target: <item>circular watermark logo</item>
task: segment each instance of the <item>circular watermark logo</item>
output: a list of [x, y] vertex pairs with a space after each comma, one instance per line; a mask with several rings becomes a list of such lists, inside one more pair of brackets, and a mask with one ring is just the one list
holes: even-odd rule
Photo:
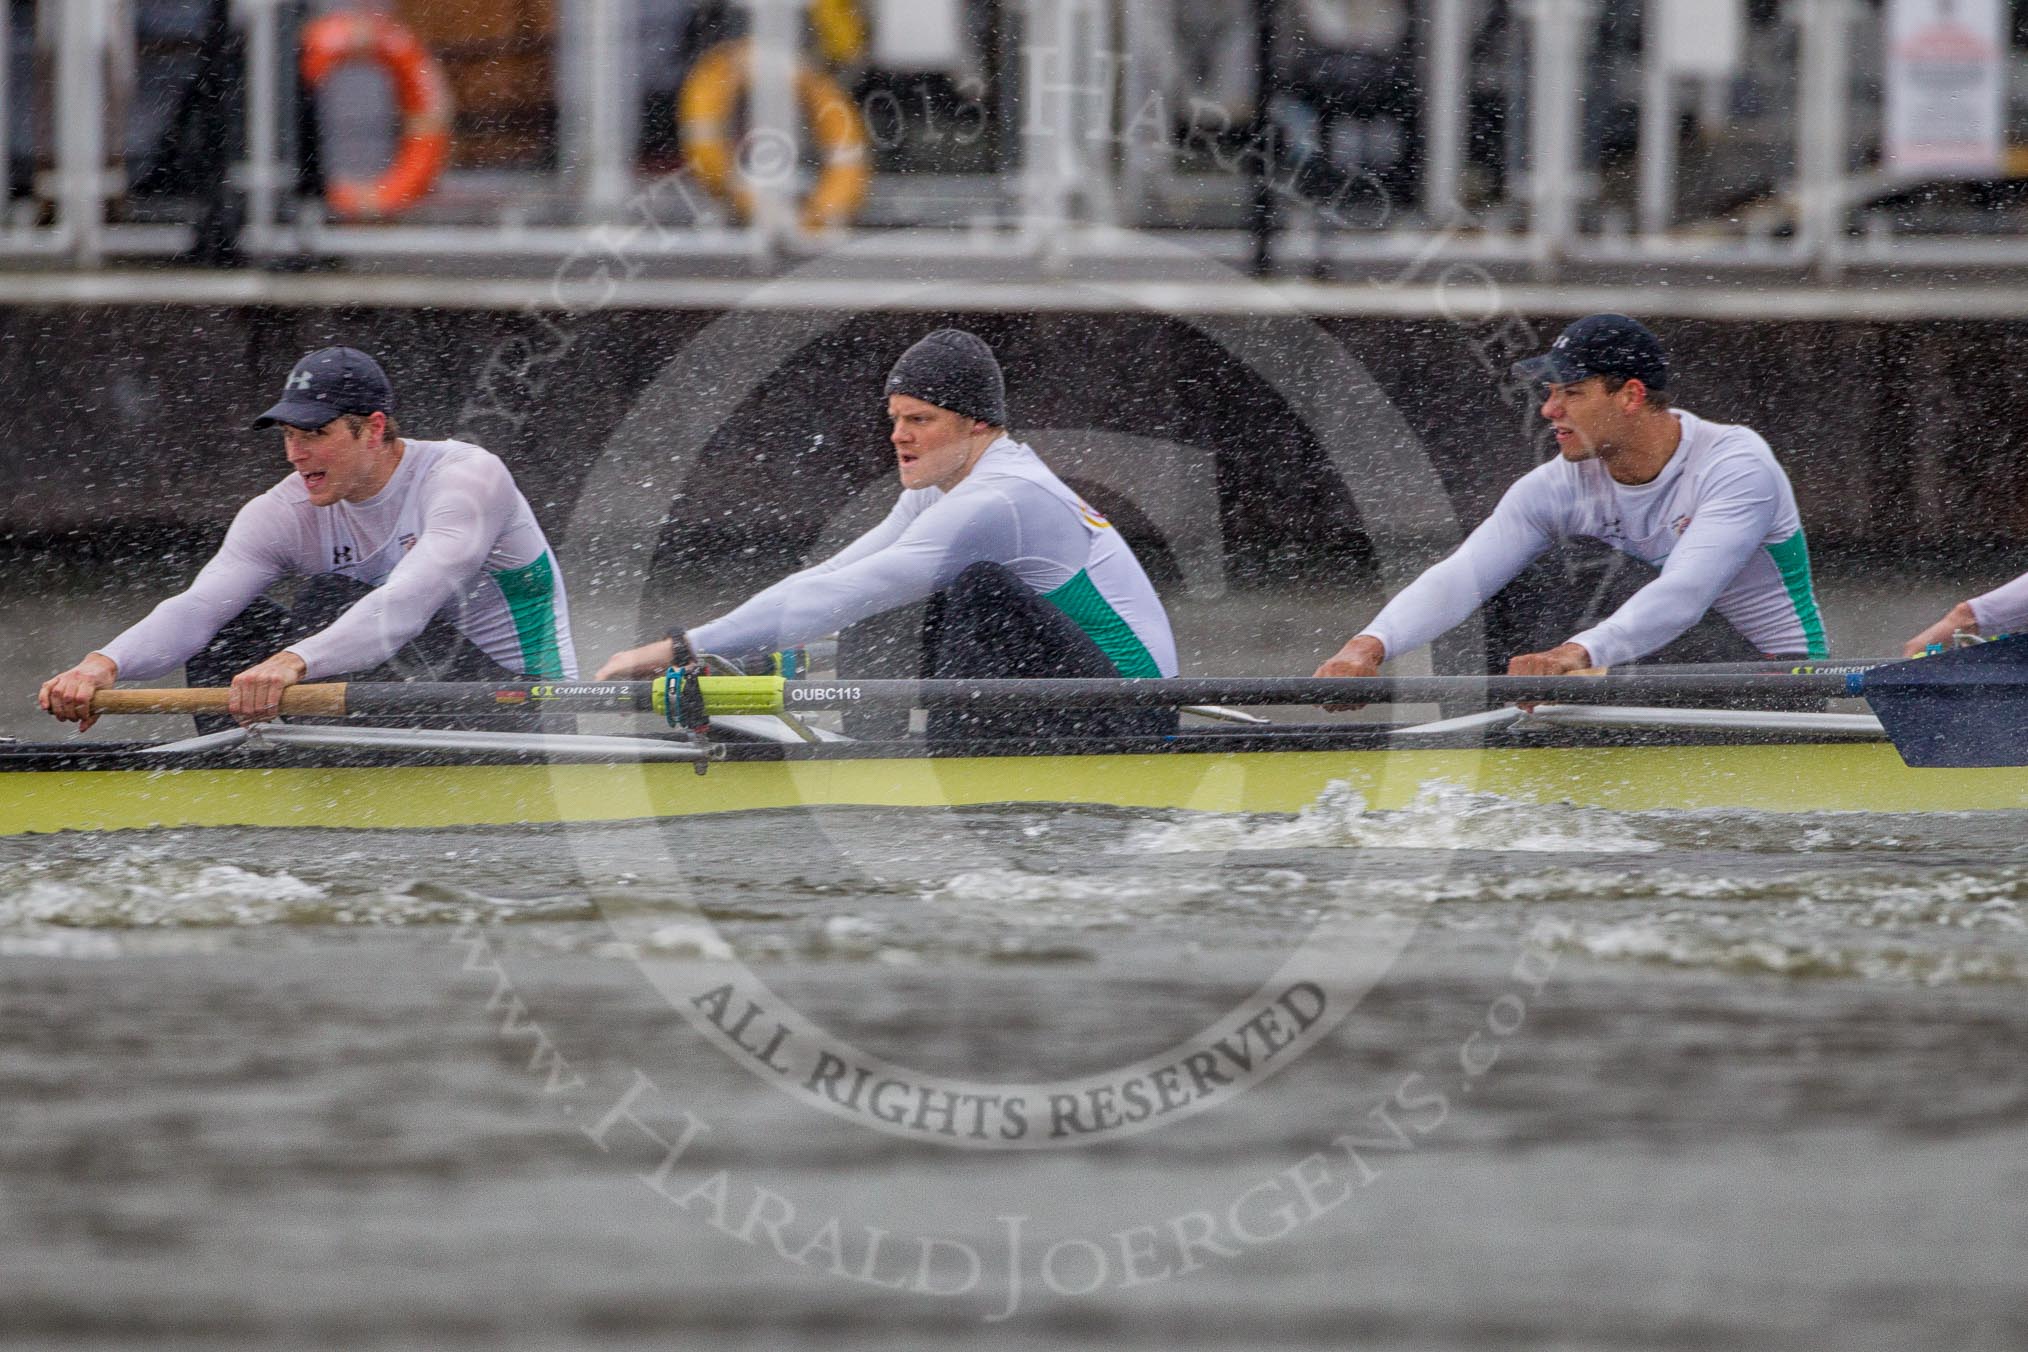
[[[552, 783], [571, 847], [622, 953], [722, 1057], [703, 1065], [655, 1038], [585, 1070], [533, 1019], [483, 929], [462, 929], [466, 971], [491, 982], [505, 1037], [536, 1039], [529, 1067], [561, 1114], [659, 1199], [761, 1258], [879, 1291], [976, 1303], [987, 1323], [1016, 1317], [1037, 1292], [1068, 1299], [1180, 1279], [1321, 1226], [1443, 1125], [1520, 1029], [1554, 962], [1554, 937], [1530, 938], [1503, 993], [1439, 1046], [1428, 1072], [1391, 1064], [1340, 1079], [1347, 1023], [1401, 960], [1455, 855], [1425, 829], [1367, 831], [1369, 809], [1421, 805], [1433, 778], [1469, 790], [1481, 780], [1478, 740], [1467, 728], [1428, 743], [1369, 731], [1325, 750], [1235, 750], [1195, 735], [1156, 755], [1003, 757], [831, 745], [748, 748], [700, 775], [683, 765], [555, 767]], [[1181, 434], [1189, 417], [1139, 427], [1126, 411], [1013, 427], [1066, 482], [1127, 509], [1166, 547], [1178, 578], [1171, 597], [1228, 615], [1221, 469], [1241, 455], [1320, 463], [1358, 514], [1391, 595], [1461, 537], [1448, 492], [1417, 435], [1363, 363], [1283, 292], [1186, 249], [1142, 240], [1172, 283], [1156, 289], [1058, 282], [1054, 300], [1172, 333], [1227, 382], [1160, 365], [1165, 354], [1038, 344], [1013, 358], [1016, 389], [1051, 381], [1179, 398], [1260, 400], [1259, 438]], [[861, 309], [929, 317], [982, 308], [952, 282], [894, 285], [891, 250], [844, 243], [745, 294], [670, 351], [601, 447], [561, 538], [574, 597], [594, 595], [618, 648], [712, 617], [676, 609], [653, 565], [671, 518], [696, 520], [697, 490], [797, 453], [779, 443], [738, 449], [729, 438], [810, 365], [836, 370], [842, 345], [865, 343]], [[1113, 903], [1123, 862], [1156, 899], [1113, 923], [1164, 922], [1219, 890], [1257, 896], [1261, 877], [1294, 877], [1304, 904], [1231, 961], [1184, 939], [1157, 952], [1155, 980], [1111, 960], [1012, 970], [919, 945], [892, 950], [855, 913], [868, 898], [897, 897], [927, 914], [916, 934], [961, 919], [963, 884], [1009, 911], [1038, 887], [1060, 914]], [[623, 303], [623, 282], [644, 269], [629, 244], [655, 233], [652, 200], [640, 219], [567, 263], [520, 349], [495, 355], [465, 418], [521, 425], [593, 313]], [[1438, 276], [1449, 330], [1496, 381], [1511, 347], [1535, 342], [1481, 270]], [[1350, 845], [1416, 845], [1414, 886], [1340, 889], [1260, 865], [1263, 850]], [[816, 564], [880, 520], [900, 486], [887, 475], [857, 490], [835, 490], [806, 562]], [[1277, 674], [1304, 674], [1365, 616], [1316, 616], [1319, 649]], [[1021, 842], [1050, 831], [1082, 840], [1037, 873]], [[872, 413], [887, 364], [908, 344], [884, 321], [895, 350], [859, 357]], [[1248, 1093], [1329, 1041], [1320, 1072]], [[1182, 1149], [1186, 1187], [1144, 1167]], [[758, 493], [731, 509], [763, 519], [775, 506]], [[824, 940], [812, 951], [782, 936], [798, 923]], [[1419, 654], [1394, 664], [1411, 675], [1429, 670]], [[687, 193], [680, 176], [645, 191]]]
[[796, 139], [779, 129], [761, 128], [749, 132], [740, 139], [736, 158], [740, 174], [750, 182], [778, 186], [790, 183], [795, 175], [798, 163], [799, 147]]
[[[1359, 913], [1328, 908], [1217, 1017], [1169, 1030], [1141, 1029], [1140, 1053], [1115, 1065], [1052, 1076], [997, 1077], [909, 1065], [905, 1056], [805, 1014], [710, 925], [711, 898], [702, 882], [686, 899], [702, 932], [686, 946], [716, 961], [668, 961], [668, 887], [662, 909], [608, 908], [608, 922], [639, 953], [647, 979], [731, 1060], [807, 1107], [882, 1133], [969, 1151], [1058, 1150], [1154, 1130], [1221, 1106], [1288, 1066], [1350, 1014], [1411, 938], [1418, 918], [1415, 904]], [[650, 858], [663, 881], [690, 878], [694, 862], [657, 820], [731, 809], [793, 809], [793, 826], [755, 820], [754, 832], [820, 838], [833, 865], [880, 877], [893, 841], [887, 827], [869, 831], [864, 806], [936, 809], [1002, 801], [1133, 804], [1202, 811], [1293, 810], [1339, 779], [1372, 804], [1408, 802], [1431, 772], [1426, 758], [1384, 753], [1254, 750], [1238, 754], [1187, 739], [1161, 754], [1049, 756], [1045, 775], [1021, 758], [864, 752], [839, 744], [732, 759], [699, 776], [682, 767], [644, 765], [623, 773], [596, 815], [640, 823], [572, 834], [586, 868], [600, 870], [625, 831], [630, 859]], [[731, 415], [853, 320], [850, 310], [808, 308], [808, 297], [865, 270], [848, 244], [765, 284], [672, 352], [604, 445], [567, 527], [573, 572], [600, 577], [603, 600], [646, 636], [707, 617], [670, 614], [648, 576], [668, 508], [701, 476], [740, 473], [723, 453], [704, 458]], [[1455, 540], [1448, 494], [1417, 437], [1361, 362], [1273, 288], [1252, 283], [1200, 255], [1174, 247], [1163, 262], [1210, 287], [1177, 287], [1178, 305], [1155, 309], [1101, 283], [1080, 286], [1095, 308], [1132, 311], [1182, 328], [1279, 403], [1329, 464], [1383, 551], [1393, 585], [1405, 579], [1403, 542]], [[1130, 431], [1055, 427], [1034, 438], [1175, 539], [1185, 589], [1213, 596], [1225, 585], [1219, 559], [1215, 465], [1207, 451], [1162, 443], [1159, 457]], [[959, 829], [937, 835], [941, 868], [972, 876], [1009, 865], [1002, 836]], [[962, 299], [945, 282], [886, 290], [884, 309], [930, 311]], [[1445, 777], [1472, 779], [1471, 753], [1451, 753]], [[1218, 293], [1221, 309], [1191, 308], [1188, 297]], [[892, 499], [892, 480], [858, 496]], [[1296, 456], [1302, 448], [1283, 444], [1260, 452]]]

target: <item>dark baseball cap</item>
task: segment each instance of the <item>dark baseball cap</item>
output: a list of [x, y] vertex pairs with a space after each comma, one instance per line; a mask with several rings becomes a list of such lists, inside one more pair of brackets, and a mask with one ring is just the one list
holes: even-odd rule
[[1569, 325], [1543, 355], [1514, 363], [1512, 371], [1525, 378], [1555, 384], [1570, 384], [1597, 374], [1639, 379], [1647, 388], [1660, 391], [1667, 387], [1668, 359], [1657, 337], [1641, 323], [1625, 315], [1604, 313], [1588, 316]]
[[281, 400], [253, 422], [257, 430], [283, 424], [303, 429], [320, 428], [343, 414], [393, 413], [395, 404], [392, 386], [375, 359], [355, 348], [328, 347], [308, 354], [296, 363], [288, 378]]

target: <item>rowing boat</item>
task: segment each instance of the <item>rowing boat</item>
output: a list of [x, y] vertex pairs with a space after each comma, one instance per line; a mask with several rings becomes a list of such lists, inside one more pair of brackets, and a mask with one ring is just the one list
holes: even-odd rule
[[[670, 676], [647, 682], [504, 685], [303, 685], [285, 692], [281, 712], [337, 721], [315, 726], [272, 724], [173, 741], [0, 747], [0, 834], [196, 827], [429, 828], [619, 822], [765, 810], [1047, 804], [1244, 813], [1298, 813], [1338, 786], [1374, 811], [1404, 808], [1438, 784], [1535, 804], [1559, 802], [1630, 811], [1705, 809], [1911, 813], [2028, 809], [2028, 644], [2018, 640], [1914, 662], [1769, 673], [1717, 669], [1562, 677], [1052, 681], [828, 681]], [[1169, 737], [861, 741], [811, 729], [807, 712], [856, 707], [1058, 709], [1227, 702], [1260, 705], [1445, 699], [1463, 694], [1490, 697], [1502, 708], [1421, 724], [1269, 723], [1226, 709], [1244, 724], [1193, 725]], [[659, 715], [667, 731], [602, 736], [361, 726], [362, 721], [413, 716], [530, 712]], [[1682, 697], [1758, 695], [1862, 696], [1873, 714], [1684, 708]], [[228, 691], [103, 691], [94, 709], [125, 713], [221, 711]], [[1666, 700], [1668, 707], [1628, 706], [1639, 696]], [[1518, 708], [1511, 702], [1586, 700]]]
[[1295, 813], [1342, 784], [1374, 811], [1405, 808], [1432, 785], [1448, 785], [1522, 802], [1566, 802], [1620, 810], [1731, 809], [1777, 812], [1858, 811], [1904, 813], [2028, 808], [2028, 767], [1910, 768], [1865, 715], [1701, 714], [1701, 710], [1554, 708], [1421, 725], [1286, 724], [1191, 728], [1165, 740], [955, 743], [759, 740], [740, 727], [705, 747], [672, 737], [574, 737], [281, 727], [170, 742], [0, 748], [0, 831], [8, 834], [188, 827], [436, 828], [634, 821], [717, 813], [818, 808], [1063, 804], [1212, 812]]

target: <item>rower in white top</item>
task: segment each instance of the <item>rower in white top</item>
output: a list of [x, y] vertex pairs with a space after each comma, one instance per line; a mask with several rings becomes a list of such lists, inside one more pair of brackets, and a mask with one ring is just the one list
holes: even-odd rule
[[[304, 680], [371, 672], [377, 680], [416, 674], [438, 679], [568, 678], [576, 675], [565, 590], [554, 552], [503, 462], [467, 442], [403, 439], [393, 418], [394, 394], [379, 364], [354, 348], [334, 347], [307, 354], [292, 370], [282, 398], [253, 425], [280, 428], [291, 474], [240, 509], [219, 551], [187, 589], [41, 688], [40, 705], [57, 718], [92, 726], [91, 696], [122, 678], [148, 680], [184, 664], [190, 685], [231, 682], [230, 713], [245, 722], [273, 718], [285, 688]], [[289, 574], [307, 579], [288, 611], [261, 596], [272, 584]], [[399, 655], [407, 670], [373, 671]]]
[[[952, 677], [1167, 677], [1177, 673], [1176, 648], [1165, 609], [1133, 551], [1112, 524], [1061, 481], [1029, 447], [1008, 437], [1003, 374], [989, 346], [970, 332], [947, 328], [930, 334], [902, 355], [886, 381], [887, 411], [903, 491], [886, 519], [833, 556], [768, 587], [718, 619], [609, 657], [596, 674], [600, 680], [651, 675], [709, 652], [738, 659], [798, 645], [933, 596], [917, 664], [912, 651], [905, 671], [844, 673]], [[1071, 716], [1079, 733], [1117, 735], [1159, 733], [1174, 727], [1174, 713], [1164, 710], [1084, 710]], [[1064, 726], [1019, 715], [932, 717], [932, 735], [1041, 736]]]
[[[1803, 530], [1790, 482], [1764, 440], [1749, 428], [1707, 421], [1668, 405], [1668, 361], [1656, 336], [1630, 317], [1601, 313], [1570, 324], [1546, 355], [1516, 364], [1515, 372], [1547, 384], [1541, 415], [1553, 425], [1560, 455], [1523, 476], [1457, 550], [1412, 582], [1315, 674], [1325, 677], [1373, 676], [1382, 662], [1427, 644], [1490, 602], [1529, 592], [1528, 602], [1564, 606], [1564, 641], [1536, 650], [1488, 652], [1514, 675], [1555, 675], [1640, 660], [1711, 661], [1766, 656], [1824, 657], [1828, 652]], [[1629, 593], [1607, 614], [1584, 614], [1587, 587], [1521, 576], [1539, 557], [1572, 544], [1611, 560]]]

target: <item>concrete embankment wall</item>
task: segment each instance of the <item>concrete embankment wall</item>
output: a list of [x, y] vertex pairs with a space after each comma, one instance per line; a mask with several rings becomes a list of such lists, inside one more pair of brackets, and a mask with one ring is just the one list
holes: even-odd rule
[[[136, 567], [178, 569], [216, 540], [238, 505], [286, 472], [276, 437], [246, 429], [302, 350], [342, 341], [379, 354], [397, 385], [409, 434], [474, 438], [505, 457], [565, 553], [587, 517], [586, 484], [630, 496], [629, 511], [665, 514], [660, 559], [731, 558], [762, 572], [797, 561], [844, 519], [861, 520], [892, 483], [880, 383], [894, 356], [930, 327], [958, 322], [988, 336], [1004, 359], [1015, 423], [1136, 535], [1161, 538], [1169, 567], [1217, 566], [1236, 582], [1344, 568], [1402, 540], [1432, 539], [1478, 520], [1509, 481], [1549, 453], [1531, 404], [1499, 373], [1564, 323], [1563, 316], [1476, 323], [1404, 318], [1185, 317], [1143, 312], [901, 312], [610, 308], [588, 312], [471, 308], [69, 304], [0, 308], [0, 531], [17, 555], [111, 548], [132, 553]], [[2028, 564], [2028, 428], [2015, 387], [2028, 360], [2028, 321], [1661, 321], [1655, 324], [1675, 355], [1677, 402], [1706, 416], [1756, 426], [1786, 462], [1818, 551], [1879, 551], [1883, 557]]]

